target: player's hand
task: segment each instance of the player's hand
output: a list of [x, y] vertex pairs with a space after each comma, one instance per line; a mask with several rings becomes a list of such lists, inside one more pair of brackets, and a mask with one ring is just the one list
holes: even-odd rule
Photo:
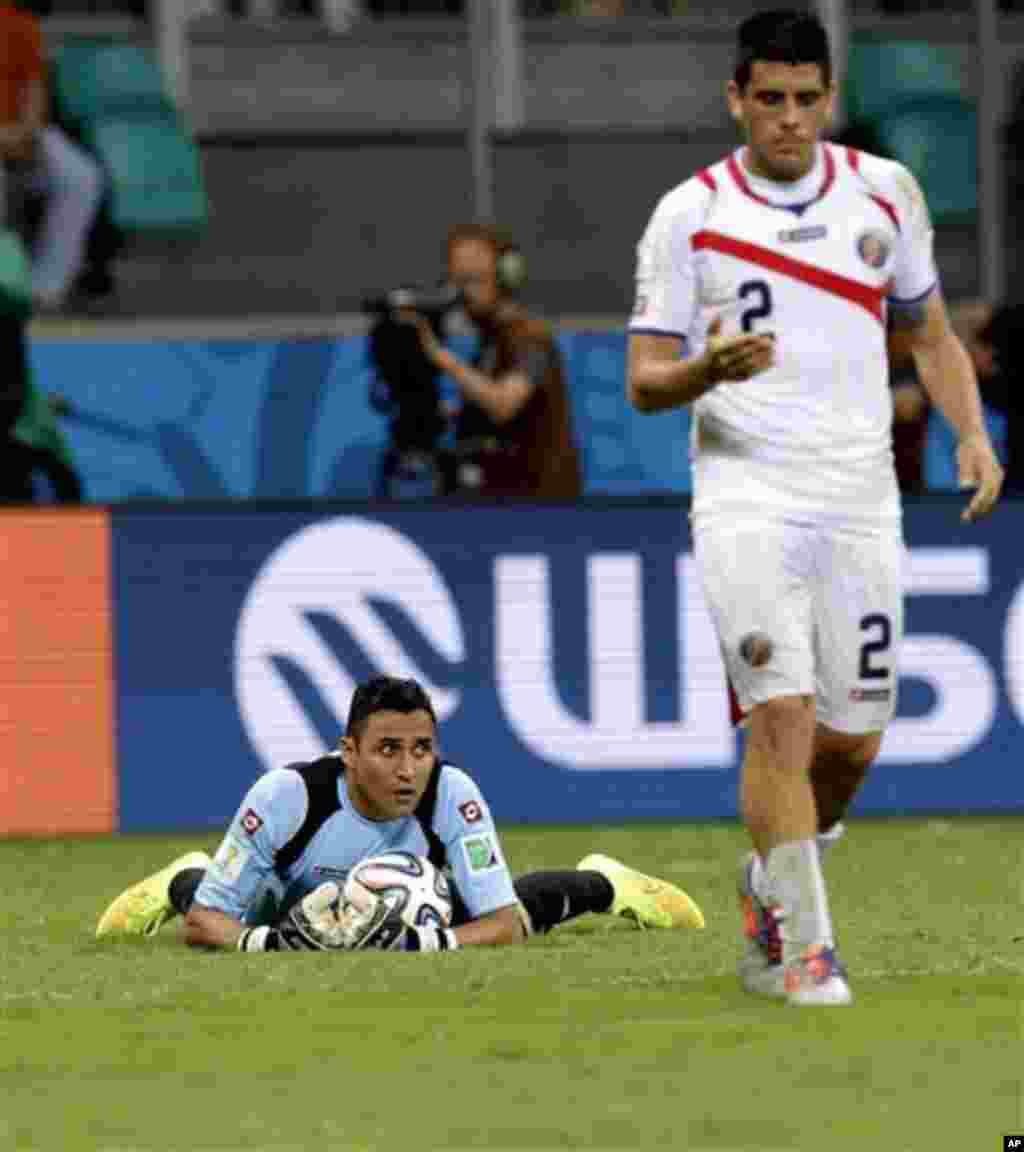
[[282, 947], [294, 950], [339, 950], [345, 947], [340, 910], [340, 894], [337, 884], [327, 881], [309, 893], [288, 912], [276, 929]]
[[745, 333], [735, 337], [724, 337], [720, 336], [722, 324], [721, 317], [715, 317], [708, 329], [705, 355], [709, 380], [716, 384], [725, 381], [744, 381], [769, 369], [775, 362], [775, 340], [773, 335]]
[[978, 432], [961, 440], [957, 452], [960, 489], [974, 488], [975, 492], [967, 508], [963, 511], [961, 519], [966, 522], [975, 521], [989, 514], [997, 501], [1003, 484], [1004, 472], [996, 456], [990, 440], [986, 433]]
[[399, 322], [416, 328], [423, 353], [431, 364], [440, 367], [439, 361], [443, 353], [443, 347], [428, 320], [421, 314], [415, 311], [407, 309], [402, 309], [397, 312], [397, 318]]
[[356, 886], [342, 906], [339, 917], [341, 947], [348, 950], [361, 950], [370, 949], [385, 950], [402, 949], [408, 929], [401, 916], [386, 900], [360, 886]]

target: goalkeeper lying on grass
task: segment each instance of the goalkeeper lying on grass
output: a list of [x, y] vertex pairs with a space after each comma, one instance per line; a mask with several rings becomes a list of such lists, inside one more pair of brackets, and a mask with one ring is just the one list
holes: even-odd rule
[[[152, 935], [177, 912], [185, 916], [185, 939], [190, 945], [248, 951], [385, 948], [412, 951], [445, 951], [469, 945], [511, 944], [587, 912], [625, 916], [646, 927], [704, 927], [701, 911], [684, 891], [603, 856], [588, 855], [575, 870], [530, 873], [512, 881], [490, 813], [474, 781], [437, 755], [434, 711], [428, 696], [417, 682], [377, 676], [356, 689], [340, 751], [307, 764], [298, 764], [264, 774], [247, 793], [214, 859], [192, 852], [127, 890], [112, 903], [98, 922], [97, 935]], [[395, 850], [426, 857], [450, 876], [454, 909], [451, 928], [409, 926], [379, 897], [364, 893], [359, 903], [338, 901], [345, 877], [361, 860]]]

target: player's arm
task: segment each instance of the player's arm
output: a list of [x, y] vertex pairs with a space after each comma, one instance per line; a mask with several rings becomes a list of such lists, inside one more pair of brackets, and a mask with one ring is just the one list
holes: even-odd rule
[[[246, 794], [213, 860], [196, 893], [195, 899], [185, 918], [185, 940], [190, 946], [212, 948], [237, 948], [247, 943], [242, 939], [250, 930], [245, 923], [246, 914], [265, 888], [273, 871], [276, 852], [294, 836], [305, 817], [309, 801], [304, 782], [298, 773], [288, 770], [275, 770], [261, 777]], [[263, 928], [253, 944], [268, 943]]]
[[919, 378], [930, 399], [956, 431], [959, 438], [958, 459], [961, 487], [975, 489], [974, 495], [963, 515], [964, 520], [975, 520], [988, 514], [996, 503], [1003, 483], [1003, 473], [988, 435], [975, 371], [969, 355], [953, 328], [940, 292], [933, 291], [918, 311], [902, 321], [889, 340], [897, 355], [907, 354], [912, 358]]
[[701, 352], [687, 347], [688, 340], [705, 336], [700, 318], [699, 272], [694, 257], [692, 238], [706, 216], [709, 205], [707, 188], [695, 179], [661, 199], [637, 247], [635, 304], [630, 322], [627, 364], [627, 395], [631, 404], [641, 412], [654, 413], [687, 406], [721, 382], [746, 380], [771, 366], [774, 359], [774, 340], [772, 335], [744, 333], [722, 338], [720, 318], [715, 318], [707, 329]]
[[745, 334], [729, 338], [719, 337], [720, 322], [716, 320], [709, 329], [706, 350], [698, 357], [681, 359], [684, 343], [680, 336], [646, 332], [632, 332], [629, 337], [627, 387], [629, 400], [639, 411], [653, 413], [687, 406], [721, 382], [747, 380], [771, 367], [774, 361], [774, 337], [767, 334]]
[[438, 806], [441, 816], [439, 831], [452, 872], [454, 884], [472, 918], [453, 930], [459, 946], [500, 945], [520, 943], [526, 938], [525, 920], [490, 811], [478, 787], [471, 777], [448, 766], [444, 771]]
[[875, 182], [896, 214], [898, 230], [889, 299], [892, 328], [888, 344], [895, 360], [908, 356], [913, 360], [919, 380], [933, 403], [959, 434], [958, 461], [961, 487], [976, 489], [962, 519], [971, 521], [987, 514], [997, 500], [1004, 477], [988, 436], [975, 371], [968, 352], [953, 328], [938, 283], [933, 251], [934, 234], [927, 206], [918, 182], [908, 170], [895, 162], [873, 158], [868, 160], [870, 181]]
[[185, 918], [185, 939], [187, 944], [195, 947], [235, 949], [245, 927], [240, 919], [215, 909], [193, 904]]
[[498, 909], [453, 929], [460, 947], [473, 946], [490, 946], [520, 943], [526, 938], [526, 931], [520, 906], [516, 903]]

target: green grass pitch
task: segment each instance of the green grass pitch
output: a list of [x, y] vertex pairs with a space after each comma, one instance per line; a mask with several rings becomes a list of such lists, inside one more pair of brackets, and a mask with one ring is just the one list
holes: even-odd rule
[[171, 924], [154, 940], [95, 941], [97, 914], [119, 890], [190, 847], [214, 848], [217, 836], [0, 843], [3, 930], [0, 972], [0, 1150], [286, 1150], [637, 1149], [904, 1152], [994, 1152], [1024, 1121], [1024, 820], [855, 822], [826, 865], [840, 945], [857, 997], [852, 1009], [800, 1010], [742, 995], [733, 972], [739, 937], [732, 878], [745, 837], [736, 825], [640, 825], [612, 828], [508, 828], [505, 850], [516, 871], [572, 865], [589, 850], [603, 851], [684, 885], [703, 906], [709, 924], [705, 932], [642, 932], [609, 918], [589, 917], [522, 948], [437, 956], [196, 954], [185, 949]]

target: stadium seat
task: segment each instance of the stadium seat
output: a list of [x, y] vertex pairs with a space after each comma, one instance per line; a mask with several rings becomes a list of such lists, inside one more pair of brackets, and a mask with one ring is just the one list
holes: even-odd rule
[[920, 183], [933, 217], [938, 220], [973, 215], [977, 205], [977, 131], [975, 110], [957, 97], [932, 96], [905, 103], [873, 120], [869, 128], [877, 140], [879, 152], [901, 162], [912, 171]]
[[121, 234], [161, 232], [199, 232], [207, 222], [208, 208], [198, 149], [164, 89], [163, 79], [149, 49], [139, 44], [114, 43], [89, 39], [70, 39], [61, 46], [52, 67], [55, 110], [61, 122], [103, 166], [109, 184], [109, 219]]
[[79, 127], [92, 120], [129, 111], [138, 116], [145, 110], [156, 112], [168, 104], [160, 72], [149, 51], [138, 44], [121, 44], [85, 39], [70, 39], [61, 46], [52, 63], [54, 95], [60, 120], [70, 126]]
[[7, 319], [27, 320], [32, 308], [32, 281], [30, 263], [23, 242], [13, 230], [0, 228], [0, 316]]
[[956, 48], [917, 41], [859, 41], [852, 42], [849, 53], [846, 86], [846, 111], [850, 123], [870, 120], [894, 110], [904, 102], [930, 96], [962, 99], [967, 88], [960, 54]]
[[963, 97], [967, 87], [962, 56], [957, 48], [916, 41], [855, 41], [850, 47], [846, 85], [848, 127], [845, 142], [894, 158], [907, 166], [920, 181], [934, 218], [964, 217], [975, 213], [977, 201], [977, 134], [975, 110]]
[[160, 115], [107, 117], [88, 124], [83, 133], [83, 141], [104, 167], [109, 183], [111, 221], [123, 233], [164, 231], [171, 232], [193, 232], [201, 230], [207, 222], [208, 206], [202, 179], [198, 148], [181, 127], [175, 114], [168, 110]]

